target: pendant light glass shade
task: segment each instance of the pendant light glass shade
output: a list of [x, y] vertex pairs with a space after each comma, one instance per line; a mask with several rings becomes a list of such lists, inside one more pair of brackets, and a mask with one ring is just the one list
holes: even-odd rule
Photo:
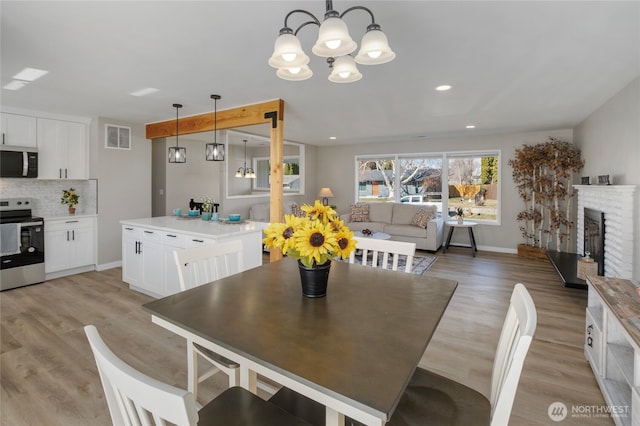
[[273, 53], [268, 62], [271, 67], [278, 68], [299, 68], [309, 64], [309, 58], [302, 49], [299, 39], [293, 33], [283, 33], [276, 39]]
[[378, 25], [370, 25], [361, 42], [361, 47], [359, 52], [355, 59], [355, 63], [366, 65], [374, 65], [386, 63], [392, 61], [396, 56], [389, 46], [387, 38]]
[[320, 26], [318, 38], [315, 44], [312, 48], [312, 52], [316, 55], [322, 57], [336, 57], [350, 54], [357, 49], [357, 44], [350, 36], [346, 23], [336, 15], [326, 18]]
[[346, 83], [358, 81], [362, 78], [362, 74], [358, 71], [354, 58], [349, 55], [337, 57], [333, 65], [333, 69], [328, 79], [333, 82], [340, 83]]
[[222, 98], [220, 95], [213, 94], [211, 97], [214, 101], [214, 142], [206, 144], [205, 149], [205, 157], [206, 161], [224, 161], [225, 152], [225, 148], [224, 144], [217, 144], [217, 100]]
[[179, 108], [183, 108], [181, 104], [173, 104], [173, 107], [176, 108], [176, 147], [169, 147], [169, 163], [186, 163], [186, 148], [182, 147], [179, 147], [178, 143], [179, 141], [179, 127], [178, 114]]
[[313, 73], [310, 68], [306, 65], [302, 67], [296, 68], [283, 68], [279, 69], [276, 73], [278, 77], [285, 80], [294, 81], [298, 81], [305, 80], [311, 77]]

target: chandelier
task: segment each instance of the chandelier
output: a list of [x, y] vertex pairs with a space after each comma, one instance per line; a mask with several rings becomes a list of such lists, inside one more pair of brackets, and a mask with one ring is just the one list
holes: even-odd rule
[[[329, 66], [332, 70], [328, 78], [331, 82], [344, 83], [357, 81], [361, 79], [362, 75], [357, 68], [356, 64], [369, 65], [383, 64], [394, 59], [396, 55], [389, 46], [387, 38], [379, 25], [375, 23], [374, 15], [369, 9], [363, 6], [355, 6], [347, 9], [341, 14], [333, 9], [332, 0], [326, 0], [326, 10], [322, 24], [311, 12], [300, 9], [293, 10], [286, 15], [284, 22], [284, 27], [280, 30], [279, 35], [275, 42], [274, 51], [268, 62], [270, 66], [277, 69], [276, 75], [284, 80], [301, 81], [309, 78], [314, 74], [308, 66], [309, 58], [302, 49], [297, 33], [307, 25], [319, 25], [318, 39], [311, 50], [315, 55], [326, 58]], [[357, 43], [350, 37], [347, 25], [341, 18], [353, 10], [363, 10], [371, 16], [372, 23], [367, 26], [365, 33], [360, 44], [360, 50], [355, 58], [351, 55], [357, 48]], [[312, 19], [304, 22], [294, 31], [288, 24], [289, 17], [295, 14], [304, 14]]]
[[235, 177], [242, 178], [248, 178], [255, 179], [256, 175], [253, 169], [251, 168], [247, 168], [247, 139], [243, 139], [244, 145], [244, 166], [239, 168], [236, 172]]

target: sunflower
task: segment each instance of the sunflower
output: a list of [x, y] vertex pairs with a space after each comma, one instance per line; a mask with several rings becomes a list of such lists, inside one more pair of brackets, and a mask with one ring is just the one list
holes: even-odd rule
[[314, 260], [316, 264], [324, 264], [333, 257], [332, 253], [334, 252], [337, 246], [336, 235], [332, 230], [330, 224], [325, 224], [317, 219], [315, 220], [307, 221], [304, 226], [296, 236], [295, 249], [299, 252], [301, 262], [307, 267], [311, 267]]
[[316, 200], [313, 206], [305, 204], [301, 208], [310, 218], [314, 218], [322, 220], [325, 224], [329, 222], [337, 213], [332, 207], [324, 205], [318, 200]]
[[355, 250], [356, 242], [353, 237], [353, 232], [338, 218], [335, 210], [331, 207], [322, 205], [317, 199], [313, 206], [305, 204], [301, 208], [305, 213], [305, 217], [299, 217], [295, 215], [285, 215], [285, 223], [271, 223], [264, 231], [265, 237], [263, 241], [266, 247], [277, 247], [287, 256], [298, 260], [307, 267], [324, 264], [335, 257], [348, 258], [351, 252]]
[[299, 223], [302, 219], [292, 215], [285, 215], [285, 223], [272, 223], [264, 230], [265, 236], [263, 241], [267, 247], [279, 247], [285, 254], [290, 249], [295, 247], [295, 241], [293, 237], [296, 229], [300, 226]]

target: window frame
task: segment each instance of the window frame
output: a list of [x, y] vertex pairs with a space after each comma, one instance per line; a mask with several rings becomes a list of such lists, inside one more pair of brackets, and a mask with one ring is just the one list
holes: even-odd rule
[[[400, 184], [401, 180], [400, 172], [400, 160], [427, 158], [441, 159], [442, 163], [441, 178], [441, 186], [442, 212], [449, 212], [449, 160], [454, 158], [483, 157], [496, 157], [498, 162], [498, 177], [496, 185], [496, 191], [497, 195], [496, 204], [496, 219], [473, 219], [473, 221], [486, 225], [501, 225], [502, 221], [502, 180], [504, 176], [503, 168], [502, 153], [502, 149], [484, 149], [482, 150], [448, 151], [393, 154], [376, 154], [356, 155], [354, 159], [355, 181], [354, 199], [356, 203], [360, 201], [360, 189], [359, 166], [361, 161], [386, 160], [394, 161], [394, 196], [392, 200], [383, 202], [400, 202], [401, 198]], [[448, 215], [443, 218], [448, 221]]]

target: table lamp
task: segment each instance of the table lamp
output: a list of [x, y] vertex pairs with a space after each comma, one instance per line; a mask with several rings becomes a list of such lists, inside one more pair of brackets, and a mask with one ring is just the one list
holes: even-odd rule
[[318, 197], [322, 197], [322, 202], [324, 206], [328, 205], [328, 198], [330, 197], [334, 197], [333, 193], [329, 187], [323, 187], [318, 194]]

